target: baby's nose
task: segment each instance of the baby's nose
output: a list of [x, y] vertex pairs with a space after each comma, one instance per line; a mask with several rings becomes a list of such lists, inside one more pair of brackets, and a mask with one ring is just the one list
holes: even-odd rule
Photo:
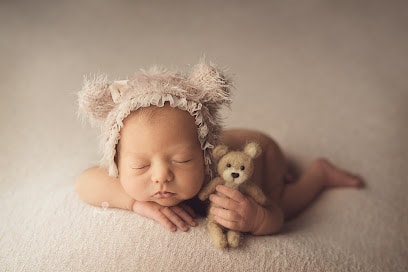
[[234, 178], [238, 178], [239, 177], [239, 173], [233, 172], [232, 171], [231, 176]]
[[152, 177], [151, 177], [153, 182], [158, 183], [165, 183], [171, 181], [172, 177], [172, 173], [170, 170], [170, 168], [163, 164], [159, 165], [156, 165], [153, 170]]

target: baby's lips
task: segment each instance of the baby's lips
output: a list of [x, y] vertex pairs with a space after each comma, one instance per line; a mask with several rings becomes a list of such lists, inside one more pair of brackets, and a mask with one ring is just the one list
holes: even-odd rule
[[154, 198], [161, 199], [169, 198], [173, 196], [174, 194], [175, 193], [167, 192], [168, 191], [162, 192], [161, 191], [156, 193], [153, 196]]

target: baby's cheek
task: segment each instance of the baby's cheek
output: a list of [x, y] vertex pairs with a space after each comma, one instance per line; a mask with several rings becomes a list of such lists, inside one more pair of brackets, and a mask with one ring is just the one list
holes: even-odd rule
[[130, 177], [124, 176], [120, 176], [119, 179], [123, 189], [124, 189], [125, 193], [132, 197], [132, 198], [136, 200], [140, 200], [140, 196], [136, 193], [138, 192], [137, 183], [133, 181], [134, 180]]
[[191, 179], [192, 183], [190, 186], [191, 190], [192, 197], [193, 197], [198, 194], [198, 193], [201, 189], [204, 183], [205, 177], [205, 176], [204, 172], [195, 176], [195, 177]]

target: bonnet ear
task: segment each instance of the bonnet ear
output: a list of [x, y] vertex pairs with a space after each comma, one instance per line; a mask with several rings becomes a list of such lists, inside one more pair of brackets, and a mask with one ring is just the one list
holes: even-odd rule
[[190, 74], [189, 79], [191, 83], [199, 89], [200, 89], [202, 93], [200, 97], [203, 103], [220, 104], [230, 104], [230, 94], [231, 82], [226, 77], [222, 71], [214, 66], [215, 65], [205, 63], [204, 61], [199, 61], [201, 62], [194, 66]]
[[98, 124], [100, 121], [104, 121], [115, 105], [115, 102], [118, 102], [122, 96], [127, 82], [127, 80], [123, 81], [116, 81], [112, 83], [112, 84], [108, 82], [106, 75], [98, 75], [92, 80], [85, 78], [83, 85], [82, 90], [78, 92], [79, 115], [85, 118], [89, 119], [90, 123], [94, 125]]

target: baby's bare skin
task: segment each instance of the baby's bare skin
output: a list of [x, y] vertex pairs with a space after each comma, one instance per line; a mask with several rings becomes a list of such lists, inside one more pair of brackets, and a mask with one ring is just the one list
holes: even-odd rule
[[[128, 119], [129, 125], [123, 130], [122, 141], [119, 154], [119, 179], [108, 176], [107, 170], [96, 167], [91, 168], [83, 172], [78, 178], [76, 184], [76, 189], [82, 199], [89, 204], [99, 206], [104, 202], [108, 202], [111, 207], [131, 210], [143, 216], [153, 219], [172, 231], [179, 229], [185, 231], [198, 224], [194, 221], [194, 214], [191, 208], [182, 203], [184, 198], [193, 196], [199, 188], [189, 191], [188, 182], [195, 185], [202, 184], [201, 175], [189, 181], [189, 176], [194, 177], [194, 173], [189, 170], [188, 165], [178, 166], [178, 162], [167, 169], [162, 157], [173, 156], [178, 160], [178, 151], [173, 151], [171, 140], [187, 137], [185, 142], [194, 139], [191, 144], [195, 145], [197, 135], [194, 128], [185, 130], [190, 121], [194, 125], [194, 120], [186, 113], [181, 115], [180, 110], [165, 107], [160, 111], [165, 111], [166, 118], [160, 118], [152, 122], [141, 119], [134, 115]], [[226, 196], [222, 197], [214, 194], [210, 196], [210, 200], [220, 208], [211, 208], [210, 212], [218, 223], [230, 229], [242, 232], [248, 232], [258, 235], [272, 234], [278, 232], [281, 228], [285, 219], [291, 218], [300, 212], [311, 203], [320, 192], [329, 187], [357, 187], [362, 185], [362, 181], [357, 177], [337, 168], [325, 159], [316, 159], [296, 182], [289, 184], [283, 182], [287, 169], [286, 159], [277, 144], [269, 137], [259, 132], [247, 130], [226, 130], [222, 137], [222, 142], [234, 149], [239, 149], [250, 141], [256, 141], [262, 146], [263, 154], [255, 161], [256, 166], [252, 181], [260, 186], [271, 201], [269, 207], [262, 207], [249, 197], [244, 195], [237, 191], [223, 186], [218, 186], [217, 190]], [[151, 192], [157, 190], [155, 186], [159, 186], [175, 192], [174, 197], [168, 198], [151, 198]], [[126, 162], [125, 154], [126, 150], [138, 152], [148, 146], [143, 155], [143, 161], [139, 162], [138, 155], [129, 161], [129, 165], [120, 163]], [[140, 139], [141, 143], [134, 147], [132, 142], [126, 143], [126, 139], [133, 140], [136, 133], [142, 130], [153, 134]], [[144, 170], [146, 155], [148, 161], [156, 160], [159, 168]], [[133, 171], [142, 171], [134, 177], [147, 187], [133, 187]], [[168, 139], [164, 135], [170, 135], [177, 124], [185, 124], [175, 130], [181, 134]], [[156, 129], [149, 128], [153, 124], [160, 124], [161, 120], [164, 124]], [[154, 147], [163, 140], [162, 148], [151, 149], [150, 146]], [[164, 130], [160, 132], [162, 138], [156, 137], [155, 133], [159, 128]], [[195, 153], [187, 152], [187, 158], [182, 160], [190, 159]], [[134, 131], [131, 130], [133, 122], [136, 126]], [[151, 184], [147, 181], [154, 176]], [[173, 124], [165, 128], [169, 123]], [[154, 138], [154, 142], [148, 142]], [[168, 176], [166, 171], [170, 171]]]
[[[280, 230], [284, 219], [290, 219], [307, 207], [324, 189], [332, 187], [360, 187], [364, 184], [360, 178], [338, 168], [333, 165], [326, 159], [320, 158], [315, 160], [311, 164], [295, 183], [284, 184], [284, 178], [287, 173], [287, 162], [281, 150], [274, 140], [260, 132], [248, 130], [237, 129], [225, 131], [223, 135], [223, 142], [233, 148], [238, 149], [246, 143], [250, 141], [256, 141], [261, 145], [264, 152], [256, 161], [256, 168], [253, 176], [252, 181], [261, 187], [272, 203], [267, 209], [262, 209], [257, 212], [264, 215], [257, 216], [263, 223], [254, 223], [259, 226], [252, 234], [267, 234], [274, 233]], [[234, 230], [244, 231], [242, 222], [256, 222], [256, 218], [245, 218], [245, 216], [252, 216], [251, 212], [245, 213], [245, 210], [257, 210], [248, 206], [256, 206], [252, 200], [245, 200], [247, 197], [238, 192], [224, 186], [220, 186], [220, 192], [229, 195], [232, 199], [224, 198], [224, 199], [216, 195], [212, 196], [211, 200], [222, 208], [212, 208], [211, 212], [215, 217], [219, 223]], [[241, 203], [240, 208], [234, 208], [237, 202]]]

